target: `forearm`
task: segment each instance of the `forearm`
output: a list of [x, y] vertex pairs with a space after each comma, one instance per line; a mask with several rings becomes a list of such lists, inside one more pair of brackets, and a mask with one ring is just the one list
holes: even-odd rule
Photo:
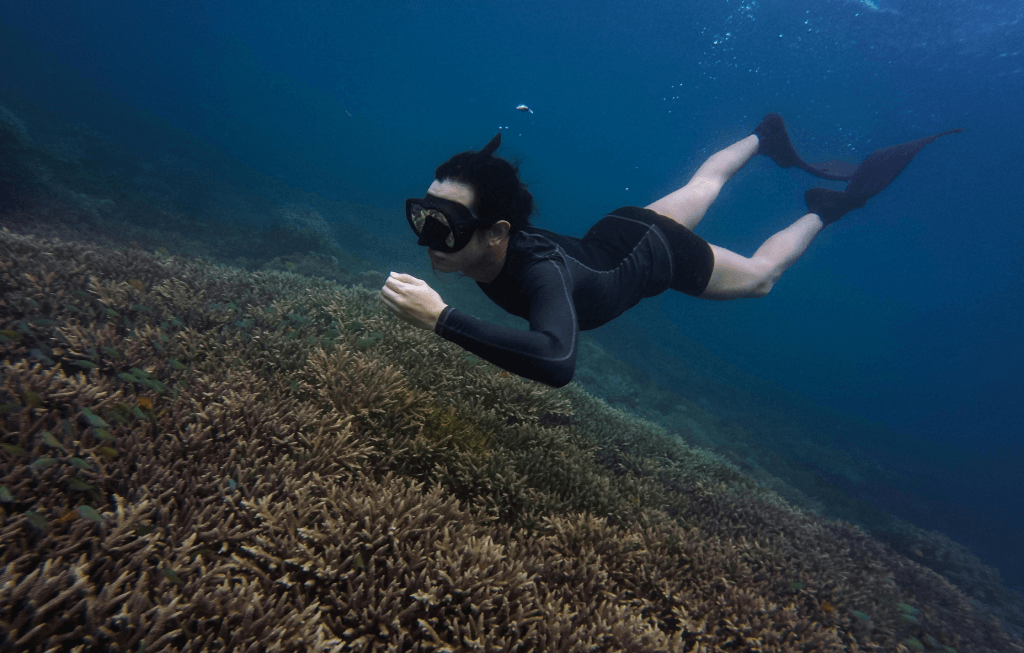
[[519, 376], [557, 387], [565, 386], [574, 376], [576, 351], [576, 332], [559, 336], [549, 332], [533, 330], [526, 331], [493, 325], [448, 307], [442, 313], [435, 329], [437, 334], [488, 361]]

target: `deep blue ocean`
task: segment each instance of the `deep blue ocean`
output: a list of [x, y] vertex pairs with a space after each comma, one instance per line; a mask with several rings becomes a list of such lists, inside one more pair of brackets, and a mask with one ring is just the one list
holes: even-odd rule
[[[402, 214], [404, 198], [423, 195], [436, 166], [457, 151], [480, 148], [501, 129], [501, 155], [516, 159], [537, 203], [536, 226], [578, 236], [609, 210], [625, 204], [645, 205], [683, 185], [707, 155], [749, 134], [769, 110], [783, 114], [797, 148], [808, 160], [861, 159], [877, 148], [956, 128], [967, 130], [929, 145], [885, 192], [825, 230], [765, 299], [719, 303], [669, 293], [643, 303], [623, 317], [665, 347], [696, 342], [725, 369], [738, 370], [762, 392], [835, 411], [866, 427], [838, 428], [840, 446], [899, 476], [899, 483], [876, 489], [878, 506], [927, 529], [943, 531], [1000, 570], [1007, 585], [1024, 588], [1024, 264], [1024, 113], [1024, 4], [1019, 0], [721, 0], [690, 2], [659, 0], [375, 2], [194, 2], [0, 1], [0, 86], [143, 153], [158, 146], [138, 115], [191, 135], [260, 173], [321, 197], [366, 204], [388, 218], [363, 227], [383, 237], [409, 242], [409, 258], [419, 256]], [[709, 241], [748, 256], [767, 238], [804, 214], [803, 191], [822, 182], [759, 157], [734, 176], [696, 232]]]

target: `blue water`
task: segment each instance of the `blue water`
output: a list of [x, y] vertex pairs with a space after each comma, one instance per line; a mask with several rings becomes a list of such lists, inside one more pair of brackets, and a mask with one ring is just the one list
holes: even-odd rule
[[[479, 148], [500, 128], [505, 134], [500, 154], [518, 159], [538, 205], [537, 225], [578, 236], [609, 208], [650, 202], [680, 186], [709, 153], [747, 135], [768, 110], [783, 113], [798, 148], [809, 160], [845, 157], [856, 162], [876, 148], [963, 126], [967, 132], [935, 141], [884, 193], [824, 232], [766, 299], [716, 304], [668, 294], [640, 305], [628, 317], [658, 328], [652, 335], [667, 346], [683, 335], [777, 390], [876, 424], [850, 443], [906, 477], [902, 490], [877, 497], [884, 507], [926, 528], [942, 530], [1000, 568], [1008, 584], [1024, 587], [1024, 444], [1024, 346], [1022, 178], [1024, 75], [1024, 6], [1018, 1], [930, 0], [626, 1], [409, 2], [370, 3], [5, 1], [0, 4], [0, 84], [144, 152], [157, 145], [125, 115], [146, 115], [195, 136], [261, 172], [328, 198], [366, 203], [395, 218], [366, 226], [382, 236], [410, 237], [400, 211], [405, 197], [423, 194], [435, 166], [456, 151]], [[803, 213], [802, 191], [821, 182], [758, 158], [735, 176], [697, 231], [709, 241], [746, 255]], [[514, 111], [521, 102], [533, 107], [533, 115]]]

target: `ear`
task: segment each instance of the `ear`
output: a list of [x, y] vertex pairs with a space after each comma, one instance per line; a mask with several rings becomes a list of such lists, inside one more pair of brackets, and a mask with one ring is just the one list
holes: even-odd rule
[[486, 230], [486, 237], [489, 245], [495, 245], [509, 235], [511, 224], [504, 220], [500, 220]]

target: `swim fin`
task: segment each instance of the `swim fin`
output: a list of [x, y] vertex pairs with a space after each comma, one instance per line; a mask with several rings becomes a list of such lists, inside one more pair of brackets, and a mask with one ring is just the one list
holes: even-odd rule
[[848, 211], [864, 206], [867, 200], [880, 192], [900, 174], [919, 151], [939, 137], [963, 131], [963, 129], [955, 129], [905, 143], [884, 148], [873, 152], [858, 166], [842, 161], [831, 161], [809, 164], [798, 155], [793, 147], [780, 114], [774, 113], [767, 115], [753, 132], [759, 137], [758, 154], [766, 154], [782, 167], [796, 167], [821, 178], [838, 181], [850, 181], [844, 192], [821, 188], [812, 188], [804, 194], [809, 211], [818, 215], [826, 225], [837, 220]]

